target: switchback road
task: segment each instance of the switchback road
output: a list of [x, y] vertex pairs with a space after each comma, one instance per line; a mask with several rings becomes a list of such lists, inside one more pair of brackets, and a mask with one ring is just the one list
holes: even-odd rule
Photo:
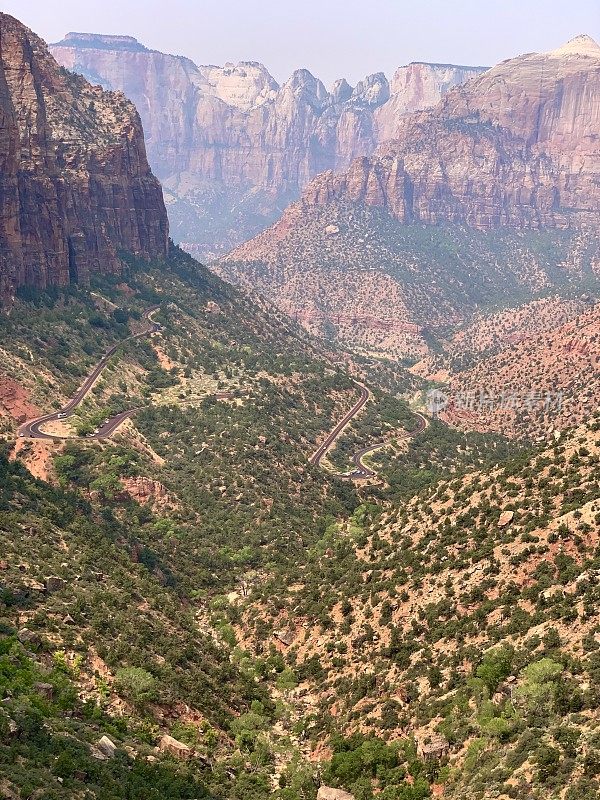
[[[322, 460], [332, 447], [345, 429], [368, 401], [371, 395], [367, 387], [362, 384], [355, 382], [360, 391], [360, 398], [333, 429], [315, 452], [309, 459], [309, 463], [319, 466]], [[356, 468], [348, 473], [333, 473], [340, 477], [361, 480], [376, 477], [376, 473], [363, 463], [363, 458], [367, 455], [389, 445], [391, 440], [387, 440], [363, 448], [353, 455], [351, 459]], [[427, 417], [415, 411], [415, 415], [419, 418], [419, 427], [413, 431], [395, 436], [395, 440], [413, 438], [424, 430], [429, 424]]]
[[[18, 430], [19, 437], [52, 440], [61, 440], [81, 437], [63, 436], [47, 433], [41, 430], [41, 426], [54, 421], [61, 421], [71, 416], [75, 410], [90, 392], [96, 381], [107, 365], [114, 353], [126, 342], [149, 335], [160, 330], [160, 325], [151, 319], [153, 313], [158, 310], [158, 305], [144, 313], [143, 317], [149, 322], [149, 326], [144, 330], [132, 335], [112, 346], [95, 366], [75, 394], [64, 407], [54, 412], [24, 423]], [[98, 427], [96, 432], [91, 434], [86, 438], [101, 439], [109, 437], [123, 421], [134, 413], [138, 409], [131, 409], [114, 416]]]
[[[347, 476], [356, 479], [366, 479], [376, 477], [377, 473], [364, 464], [363, 459], [367, 455], [383, 448], [390, 444], [392, 440], [388, 440], [363, 448], [355, 453], [352, 457], [352, 461], [356, 468]], [[420, 433], [428, 426], [428, 421], [426, 417], [416, 411], [415, 414], [419, 419], [419, 427], [413, 431], [407, 432], [394, 437], [393, 440], [399, 441], [417, 436]]]
[[328, 435], [324, 441], [310, 458], [309, 463], [319, 466], [321, 461], [343, 431], [356, 415], [364, 406], [370, 398], [370, 392], [365, 386], [357, 382], [355, 382], [360, 391], [360, 397], [356, 404], [351, 408], [343, 418]]

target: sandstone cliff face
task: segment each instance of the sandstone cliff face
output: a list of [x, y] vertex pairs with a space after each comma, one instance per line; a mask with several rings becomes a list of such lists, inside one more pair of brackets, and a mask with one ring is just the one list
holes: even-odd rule
[[168, 226], [161, 190], [148, 165], [140, 120], [131, 103], [121, 94], [110, 94], [88, 84], [82, 77], [65, 73], [52, 57], [43, 41], [11, 16], [0, 13], [0, 190], [2, 199], [0, 217], [0, 298], [6, 303], [18, 287], [26, 285], [42, 288], [87, 280], [92, 272], [107, 272], [119, 270], [118, 249], [123, 249], [145, 257], [165, 255], [168, 241]]
[[463, 84], [485, 71], [486, 67], [470, 67], [417, 62], [398, 68], [390, 83], [390, 100], [375, 111], [375, 118], [378, 132], [377, 139], [379, 143], [397, 138], [400, 132], [404, 115], [411, 112], [433, 108], [450, 89]]
[[447, 93], [437, 107], [429, 112], [411, 115], [399, 120], [394, 141], [382, 146], [371, 158], [359, 158], [342, 176], [331, 172], [317, 177], [305, 191], [304, 202], [307, 206], [341, 200], [385, 207], [400, 221], [429, 223], [454, 222], [485, 229], [507, 225], [517, 227], [567, 227], [573, 224], [598, 224], [600, 208], [600, 150], [598, 135], [600, 128], [600, 47], [588, 37], [579, 37], [563, 47], [545, 54], [529, 54], [502, 63], [472, 81]]
[[314, 176], [326, 170], [346, 169], [356, 157], [372, 153], [377, 144], [396, 132], [397, 115], [436, 104], [449, 87], [480, 73], [483, 69], [421, 64], [400, 69], [390, 84], [382, 73], [369, 76], [353, 88], [342, 78], [329, 90], [307, 70], [298, 70], [280, 88], [263, 66], [254, 62], [216, 66], [197, 66], [188, 59], [151, 51], [129, 37], [109, 37], [71, 33], [51, 50], [61, 64], [111, 89], [121, 90], [135, 103], [143, 119], [150, 162], [164, 184], [174, 237], [202, 256], [227, 249], [269, 225]]

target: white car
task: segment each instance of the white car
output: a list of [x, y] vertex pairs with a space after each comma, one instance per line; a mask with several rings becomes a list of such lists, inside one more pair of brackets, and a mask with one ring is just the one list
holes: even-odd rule
[[57, 415], [59, 419], [65, 418], [67, 415], [67, 413], [65, 412], [61, 412]]

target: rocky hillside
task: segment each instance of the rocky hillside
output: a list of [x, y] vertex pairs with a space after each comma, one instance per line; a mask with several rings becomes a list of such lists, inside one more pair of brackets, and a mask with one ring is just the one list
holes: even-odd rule
[[[599, 467], [599, 415], [547, 449], [497, 468], [449, 479], [398, 507], [362, 509], [346, 524], [332, 526], [292, 574], [257, 585], [248, 598], [236, 598], [230, 613], [245, 646], [262, 653], [267, 636], [299, 683], [285, 694], [294, 705], [291, 721], [317, 749], [331, 726], [346, 733], [345, 741], [332, 736], [323, 778], [358, 798], [381, 792], [384, 797], [428, 798], [427, 778], [434, 797], [486, 799], [591, 800], [598, 796], [600, 713], [599, 633], [595, 608], [598, 596]], [[396, 758], [381, 748], [381, 741], [397, 744]], [[426, 761], [424, 769], [410, 763], [417, 754]]]
[[599, 239], [593, 234], [556, 230], [516, 231], [508, 229], [480, 231], [456, 225], [440, 226], [406, 225], [381, 208], [337, 202], [310, 208], [301, 202], [290, 207], [278, 223], [212, 266], [226, 280], [262, 294], [313, 332], [359, 351], [394, 357], [419, 357], [426, 349], [423, 338], [427, 331], [446, 336], [447, 328], [461, 323], [479, 310], [514, 304], [552, 286], [564, 287], [595, 283], [600, 275]]
[[[451, 376], [447, 386], [448, 404], [442, 414], [445, 419], [462, 428], [498, 431], [510, 436], [537, 436], [544, 439], [555, 429], [561, 430], [585, 420], [594, 406], [600, 390], [600, 304], [590, 305], [589, 301], [579, 306], [579, 312], [566, 319], [559, 314], [551, 326], [536, 330], [535, 323], [528, 332], [509, 334], [499, 346], [469, 355], [465, 347], [466, 364]], [[563, 303], [558, 312], [570, 312]]]
[[166, 255], [168, 226], [161, 190], [147, 163], [141, 124], [133, 105], [121, 94], [106, 92], [63, 70], [49, 53], [43, 41], [8, 14], [0, 14], [0, 112], [2, 119], [0, 150], [3, 213], [0, 222], [0, 297], [6, 302], [17, 287], [26, 285], [40, 288], [87, 280], [92, 273], [119, 270], [117, 251], [122, 249], [147, 257]]
[[[309, 314], [298, 321], [364, 351], [349, 357], [313, 336], [262, 298], [244, 295], [175, 246], [137, 246], [118, 231], [151, 221], [159, 191], [148, 167], [130, 195], [119, 156], [129, 140], [119, 124], [132, 111], [128, 101], [60, 71], [36, 38], [10, 18], [1, 17], [0, 60], [20, 42], [23, 55], [4, 74], [2, 193], [26, 188], [0, 220], [0, 232], [23, 258], [43, 258], [44, 280], [20, 289], [9, 310], [0, 308], [0, 796], [9, 800], [143, 798], [229, 800], [596, 800], [600, 793], [600, 468], [598, 240], [595, 230], [548, 225], [548, 229], [408, 224], [386, 208], [340, 200], [292, 209], [283, 222], [220, 267], [253, 288], [270, 289], [284, 311]], [[565, 429], [527, 447], [496, 434], [464, 433], [411, 408], [425, 389], [421, 375], [468, 388], [476, 381], [498, 392], [533, 388], [565, 391]], [[273, 89], [258, 67], [249, 67], [251, 89], [235, 74], [210, 78], [228, 103], [268, 107]], [[85, 269], [73, 242], [79, 212], [84, 233], [106, 236], [106, 269]], [[73, 253], [64, 275], [47, 271], [64, 231]], [[111, 36], [102, 52], [147, 55], [135, 41]], [[593, 44], [579, 41], [576, 52], [547, 57], [568, 64], [595, 58]], [[369, 449], [370, 479], [337, 475]], [[543, 180], [573, 155], [548, 143]], [[350, 417], [325, 469], [313, 456]], [[566, 190], [592, 189], [588, 156]], [[410, 378], [388, 354], [421, 359]], [[585, 94], [572, 123], [586, 127]], [[569, 107], [569, 74], [565, 66], [563, 108]], [[21, 88], [22, 104], [12, 102], [13, 84]], [[3, 280], [10, 296], [18, 275]], [[57, 203], [45, 202], [53, 186]]]
[[[348, 374], [297, 326], [257, 306], [174, 247], [166, 261], [150, 265], [130, 258], [122, 276], [92, 276], [92, 286], [31, 293], [1, 317], [2, 373], [20, 388], [20, 407], [8, 406], [2, 420], [0, 483], [0, 792], [10, 800], [44, 791], [61, 800], [86, 792], [92, 797], [145, 796], [159, 785], [162, 797], [202, 797], [232, 800], [308, 800], [373, 796], [422, 800], [430, 796], [551, 800], [592, 800], [597, 787], [599, 675], [597, 638], [598, 420], [553, 442], [546, 451], [506, 464], [498, 439], [489, 446], [455, 433], [443, 441], [440, 421], [428, 427], [429, 447], [394, 465], [406, 474], [399, 503], [376, 487], [356, 488], [308, 462], [309, 454], [358, 394]], [[57, 423], [73, 442], [16, 439], [14, 414], [31, 413], [23, 403], [56, 409], [73, 393], [110, 343], [121, 346], [75, 415]], [[354, 435], [374, 439], [412, 423], [406, 405], [376, 390]], [[108, 440], [92, 440], [82, 434], [132, 404], [139, 411]], [[125, 338], [139, 327], [142, 312], [155, 305], [159, 331], [135, 342]], [[569, 785], [589, 788], [588, 794], [565, 794]], [[563, 314], [578, 313], [576, 301]]]
[[[355, 399], [355, 385], [301, 329], [254, 305], [174, 246], [166, 259], [151, 264], [130, 257], [122, 275], [92, 275], [90, 288], [79, 286], [22, 293], [0, 321], [0, 794], [11, 800], [38, 790], [65, 800], [87, 791], [90, 797], [144, 796], [160, 787], [160, 797], [265, 798], [271, 794], [274, 757], [253, 757], [244, 742], [259, 719], [258, 751], [266, 744], [275, 722], [275, 708], [266, 691], [255, 689], [254, 665], [239, 663], [230, 629], [212, 600], [235, 588], [230, 576], [294, 558], [321, 533], [324, 518], [342, 516], [356, 504], [352, 486], [331, 480], [307, 460], [316, 443]], [[54, 432], [73, 441], [33, 440], [16, 436], [18, 419], [63, 405], [112, 343], [121, 346], [75, 415], [57, 423]], [[109, 440], [95, 443], [85, 436], [107, 417], [133, 406], [139, 413]], [[161, 328], [151, 337], [126, 341], [140, 327], [140, 313], [156, 305]], [[273, 748], [294, 754], [273, 732]]]
[[173, 236], [190, 250], [201, 255], [227, 250], [270, 224], [314, 176], [326, 170], [346, 169], [355, 157], [371, 153], [379, 142], [396, 135], [400, 115], [435, 105], [448, 89], [481, 73], [482, 68], [418, 63], [400, 68], [390, 82], [382, 73], [368, 76], [353, 88], [342, 78], [329, 90], [307, 70], [298, 70], [280, 87], [261, 64], [253, 62], [200, 67], [185, 58], [149, 50], [132, 38], [72, 33], [51, 48], [58, 62], [107, 88], [122, 90], [136, 105], [144, 121], [150, 163], [166, 189]]
[[[500, 438], [465, 437], [436, 421], [395, 462], [395, 491], [343, 481], [308, 461], [317, 444], [357, 399], [357, 388], [346, 371], [298, 326], [243, 296], [174, 247], [166, 260], [151, 264], [129, 257], [121, 275], [93, 275], [91, 286], [22, 293], [9, 314], [0, 315], [3, 374], [21, 393], [0, 415], [0, 790], [10, 800], [42, 793], [64, 800], [86, 793], [99, 800], [114, 796], [208, 797], [223, 800], [343, 800], [369, 798], [424, 800], [429, 796], [550, 800], [593, 800], [597, 794], [600, 677], [597, 640], [598, 419], [555, 440], [545, 450], [508, 462]], [[75, 415], [47, 424], [73, 441], [15, 440], [16, 414], [61, 407], [111, 344], [120, 345]], [[376, 388], [348, 447], [415, 427], [407, 405]], [[138, 412], [107, 440], [84, 436], [107, 418], [133, 406]], [[133, 341], [143, 313], [154, 306], [158, 331]], [[563, 314], [576, 315], [582, 302], [576, 300]]]

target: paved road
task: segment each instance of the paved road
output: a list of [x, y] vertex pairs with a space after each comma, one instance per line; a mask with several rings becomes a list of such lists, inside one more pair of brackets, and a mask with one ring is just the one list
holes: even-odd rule
[[[378, 474], [363, 463], [363, 458], [367, 455], [380, 449], [390, 444], [391, 439], [363, 448], [357, 452], [352, 457], [352, 461], [356, 468], [350, 473], [344, 476], [355, 479], [366, 479], [376, 477]], [[423, 431], [429, 424], [427, 418], [416, 411], [415, 414], [419, 419], [419, 427], [413, 431], [405, 433], [401, 435], [393, 437], [397, 441], [409, 438], [413, 438]]]
[[[371, 395], [367, 387], [355, 381], [355, 383], [360, 390], [360, 398], [328, 435], [324, 441], [310, 458], [310, 463], [319, 466], [322, 459], [331, 448], [347, 426], [368, 401]], [[377, 473], [364, 464], [362, 459], [367, 455], [388, 445], [391, 439], [362, 448], [352, 456], [352, 462], [355, 466], [354, 471], [343, 473], [334, 473], [339, 477], [360, 480], [376, 477]], [[416, 430], [393, 437], [397, 440], [412, 438], [422, 432], [429, 424], [427, 417], [415, 411], [415, 415], [419, 418], [419, 425]]]
[[370, 392], [365, 386], [355, 381], [355, 383], [360, 390], [360, 398], [357, 402], [328, 435], [324, 441], [310, 458], [310, 463], [319, 466], [322, 459], [346, 427], [356, 415], [364, 406], [370, 398]]
[[[67, 419], [86, 397], [113, 355], [125, 342], [149, 335], [160, 330], [160, 325], [152, 320], [152, 315], [160, 308], [156, 306], [145, 312], [143, 316], [149, 323], [146, 329], [130, 336], [110, 348], [96, 365], [72, 398], [65, 406], [57, 411], [24, 423], [18, 430], [18, 437], [23, 438], [28, 438], [52, 440], [79, 438], [74, 436], [62, 436], [46, 433], [41, 430], [41, 426], [49, 422]], [[130, 409], [111, 418], [97, 429], [98, 433], [93, 433], [85, 438], [100, 439], [110, 436], [121, 423], [139, 409]]]

